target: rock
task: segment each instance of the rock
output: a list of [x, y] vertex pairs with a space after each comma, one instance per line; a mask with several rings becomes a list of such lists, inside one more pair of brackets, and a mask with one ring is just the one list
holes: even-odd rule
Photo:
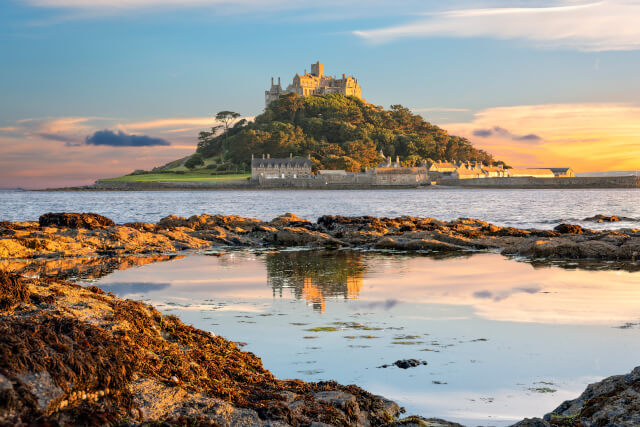
[[349, 393], [337, 391], [323, 391], [314, 394], [316, 400], [336, 406], [340, 408], [346, 408], [357, 403], [355, 396]]
[[539, 418], [525, 418], [525, 419], [517, 423], [512, 425], [511, 427], [551, 427], [551, 424], [544, 420]]
[[46, 412], [52, 409], [51, 404], [56, 402], [65, 395], [64, 391], [57, 385], [47, 371], [42, 371], [40, 372], [32, 373], [30, 372], [18, 374], [17, 378], [23, 386], [27, 388], [30, 393], [36, 398], [37, 408], [41, 411]]
[[186, 218], [174, 215], [170, 215], [163, 218], [158, 221], [157, 227], [163, 229], [167, 229], [181, 227], [188, 227], [188, 222]]
[[467, 249], [466, 247], [431, 239], [407, 239], [395, 237], [383, 237], [373, 245], [374, 249], [412, 250], [450, 251], [458, 251]]
[[436, 418], [426, 418], [419, 416], [410, 416], [405, 418], [395, 421], [387, 425], [387, 427], [465, 427], [460, 424]]
[[310, 231], [305, 228], [297, 227], [284, 227], [274, 235], [275, 244], [286, 246], [309, 246], [332, 247], [339, 247], [344, 245], [344, 243], [324, 233], [314, 231]]
[[285, 214], [277, 217], [272, 220], [270, 224], [277, 227], [287, 226], [292, 227], [305, 227], [311, 225], [310, 221], [299, 217], [292, 213], [285, 213]]
[[429, 364], [425, 361], [421, 361], [416, 359], [402, 359], [404, 360], [399, 360], [390, 365], [382, 365], [378, 368], [386, 368], [394, 365], [402, 369], [406, 369], [423, 365]]
[[93, 213], [47, 213], [39, 217], [39, 223], [41, 227], [49, 226], [58, 227], [96, 229], [108, 227], [114, 225], [114, 222], [110, 219], [101, 215]]
[[553, 425], [581, 425], [585, 427], [606, 426], [640, 426], [640, 367], [636, 367], [630, 374], [609, 377], [597, 383], [591, 384], [585, 390], [577, 399], [566, 401], [553, 411], [543, 417], [545, 421]]
[[582, 227], [578, 225], [562, 223], [555, 227], [554, 230], [555, 231], [562, 234], [583, 234], [584, 231]]
[[628, 217], [620, 216], [608, 216], [600, 214], [597, 214], [597, 215], [583, 219], [583, 221], [588, 221], [601, 223], [606, 222], [631, 221], [637, 221], [637, 219]]

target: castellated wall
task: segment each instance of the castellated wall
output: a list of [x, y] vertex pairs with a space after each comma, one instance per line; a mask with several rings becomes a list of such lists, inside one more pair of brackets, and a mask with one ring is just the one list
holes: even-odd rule
[[535, 188], [539, 189], [551, 188], [640, 188], [640, 177], [632, 176], [625, 176], [621, 177], [587, 177], [553, 178], [515, 177], [503, 178], [480, 178], [460, 180], [452, 179], [440, 179], [437, 181], [439, 185], [479, 188]]

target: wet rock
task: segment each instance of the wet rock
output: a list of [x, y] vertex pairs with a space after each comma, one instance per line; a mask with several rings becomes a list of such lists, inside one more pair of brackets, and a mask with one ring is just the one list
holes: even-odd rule
[[273, 219], [270, 223], [272, 226], [281, 227], [285, 226], [290, 227], [306, 227], [312, 224], [310, 221], [299, 217], [292, 213], [285, 213], [285, 214], [277, 217]]
[[286, 246], [308, 246], [331, 247], [339, 247], [344, 245], [343, 242], [324, 233], [314, 231], [310, 231], [305, 228], [297, 227], [284, 227], [274, 235], [275, 244]]
[[113, 226], [114, 222], [110, 219], [101, 215], [93, 213], [47, 213], [39, 217], [39, 224], [43, 227], [47, 226], [60, 227], [77, 228], [96, 229]]
[[419, 416], [410, 416], [388, 424], [388, 427], [465, 427], [460, 424], [452, 422], [437, 418], [426, 418]]
[[327, 403], [336, 406], [340, 408], [346, 408], [357, 403], [355, 396], [349, 393], [337, 391], [325, 391], [321, 392], [315, 393], [315, 399], [321, 402]]
[[406, 239], [399, 237], [383, 237], [372, 246], [376, 249], [409, 250], [421, 250], [444, 251], [458, 251], [465, 250], [465, 247], [431, 239]]
[[35, 397], [38, 410], [45, 412], [52, 409], [51, 403], [55, 403], [65, 395], [64, 391], [57, 385], [47, 371], [42, 371], [34, 373], [30, 372], [19, 374], [16, 377], [23, 386]]
[[563, 234], [583, 234], [584, 230], [581, 226], [573, 224], [569, 224], [563, 223], [555, 227], [553, 231]]
[[544, 420], [539, 418], [525, 418], [525, 419], [517, 423], [512, 425], [512, 427], [551, 427], [551, 424]]
[[158, 228], [165, 229], [175, 228], [180, 227], [186, 227], [189, 225], [187, 219], [183, 217], [177, 216], [172, 214], [159, 220], [157, 224]]
[[404, 360], [399, 360], [390, 365], [387, 364], [379, 366], [379, 368], [387, 368], [393, 366], [395, 366], [402, 369], [406, 369], [429, 364], [425, 361], [421, 361], [416, 359], [402, 359]]
[[[550, 259], [592, 259], [636, 262], [640, 257], [640, 230], [594, 231], [570, 224], [561, 224], [554, 230], [525, 230], [509, 227], [500, 227], [467, 217], [445, 223], [434, 219], [405, 216], [394, 218], [323, 216], [314, 223], [290, 213], [282, 215], [267, 223], [251, 218], [232, 216], [201, 214], [186, 218], [173, 215], [161, 219], [158, 224], [136, 223], [107, 226], [110, 220], [100, 221], [90, 214], [72, 214], [46, 214], [53, 218], [70, 218], [68, 227], [54, 224], [64, 220], [42, 220], [43, 224], [28, 222], [3, 223], [0, 227], [0, 258], [31, 258], [109, 255], [115, 256], [145, 253], [164, 253], [217, 246], [287, 246], [336, 247], [349, 246], [367, 249], [386, 249], [406, 251], [421, 251], [448, 252], [495, 249], [507, 254]], [[87, 228], [74, 228], [84, 221]]]
[[597, 215], [583, 219], [583, 221], [588, 221], [601, 223], [606, 222], [630, 221], [636, 221], [636, 219], [622, 216], [610, 216], [599, 214], [597, 214]]
[[590, 384], [582, 394], [577, 399], [566, 401], [553, 411], [544, 416], [544, 420], [553, 425], [570, 426], [581, 425], [585, 427], [606, 426], [640, 426], [640, 367], [636, 367], [630, 374], [609, 377], [597, 383]]

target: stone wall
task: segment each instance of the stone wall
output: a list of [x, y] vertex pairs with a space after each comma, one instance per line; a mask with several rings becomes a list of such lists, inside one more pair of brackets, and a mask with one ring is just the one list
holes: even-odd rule
[[524, 177], [502, 178], [483, 178], [459, 180], [443, 178], [438, 179], [437, 183], [440, 185], [465, 187], [484, 188], [640, 188], [640, 177], [630, 176], [624, 176], [622, 177], [582, 177], [560, 178], [542, 178]]
[[87, 189], [133, 191], [142, 190], [146, 191], [151, 190], [171, 190], [175, 189], [184, 190], [194, 190], [247, 189], [256, 188], [255, 184], [245, 179], [246, 180], [228, 181], [196, 182], [178, 181], [98, 181], [92, 186], [85, 188]]

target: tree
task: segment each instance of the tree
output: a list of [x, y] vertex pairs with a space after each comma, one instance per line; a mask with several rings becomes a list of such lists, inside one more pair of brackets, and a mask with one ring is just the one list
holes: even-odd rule
[[221, 111], [216, 114], [215, 119], [223, 124], [225, 129], [225, 133], [227, 133], [229, 129], [231, 123], [239, 117], [241, 116], [240, 114], [235, 112], [229, 111]]
[[198, 166], [204, 165], [204, 160], [201, 154], [197, 153], [195, 153], [186, 161], [184, 165], [189, 169], [193, 169]]
[[304, 107], [305, 103], [303, 98], [299, 96], [295, 93], [289, 93], [280, 97], [278, 101], [278, 109], [282, 112], [290, 115], [290, 119], [291, 123], [294, 123], [295, 115], [298, 110]]

